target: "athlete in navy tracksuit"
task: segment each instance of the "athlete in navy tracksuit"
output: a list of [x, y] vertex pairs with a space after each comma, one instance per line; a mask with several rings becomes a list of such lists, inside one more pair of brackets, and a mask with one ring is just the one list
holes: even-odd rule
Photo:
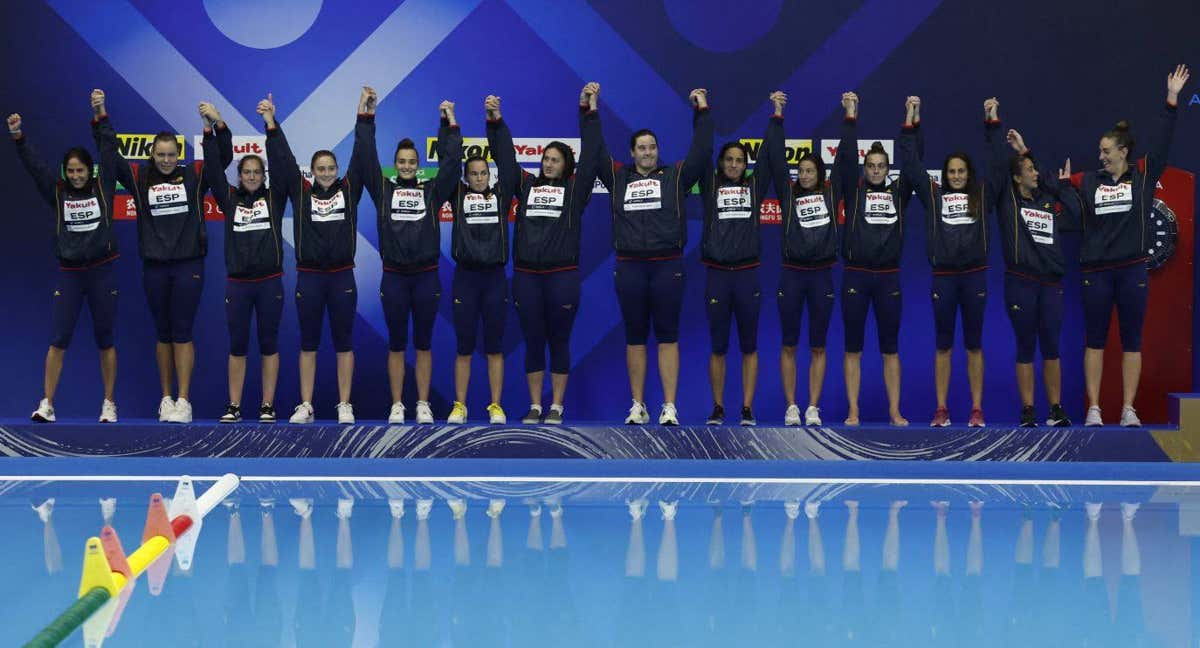
[[706, 422], [711, 425], [724, 424], [723, 395], [730, 330], [735, 315], [737, 320], [743, 391], [740, 424], [756, 425], [752, 407], [758, 368], [757, 338], [761, 291], [758, 278], [761, 249], [760, 236], [760, 207], [771, 177], [769, 157], [777, 139], [782, 141], [782, 108], [786, 98], [773, 93], [775, 112], [769, 123], [752, 175], [746, 176], [747, 149], [736, 141], [725, 144], [718, 153], [716, 169], [709, 169], [701, 176], [700, 187], [704, 209], [701, 242], [701, 261], [708, 266], [704, 299], [710, 328], [711, 346], [709, 373], [715, 407]]
[[[900, 381], [900, 360], [898, 354], [898, 340], [901, 310], [901, 288], [899, 270], [903, 238], [903, 217], [912, 193], [911, 184], [903, 176], [893, 183], [887, 184], [889, 161], [886, 151], [876, 142], [867, 153], [864, 165], [865, 173], [860, 177], [852, 158], [844, 156], [835, 160], [835, 172], [845, 197], [845, 223], [842, 242], [842, 253], [844, 264], [842, 311], [845, 331], [845, 353], [844, 368], [849, 406], [846, 425], [859, 424], [858, 396], [861, 379], [861, 358], [866, 317], [870, 307], [874, 308], [892, 425], [908, 425], [899, 409]], [[845, 92], [843, 102], [846, 111], [839, 151], [856, 149], [857, 95]]]
[[1089, 408], [1086, 425], [1102, 425], [1099, 402], [1104, 350], [1113, 306], [1117, 309], [1122, 355], [1123, 396], [1121, 422], [1122, 426], [1139, 426], [1140, 422], [1133, 407], [1141, 371], [1141, 337], [1148, 295], [1148, 271], [1145, 263], [1153, 219], [1154, 190], [1166, 166], [1166, 159], [1176, 120], [1178, 94], [1190, 76], [1186, 66], [1180, 64], [1168, 78], [1166, 103], [1143, 165], [1129, 162], [1135, 146], [1127, 124], [1123, 121], [1101, 138], [1099, 148], [1103, 169], [1083, 174], [1078, 185], [1084, 205], [1083, 233], [1080, 252], [1083, 277], [1082, 293], [1086, 326], [1085, 372]]
[[439, 220], [439, 209], [453, 194], [461, 179], [462, 137], [453, 112], [454, 104], [444, 100], [439, 107], [441, 116], [438, 134], [438, 172], [435, 178], [422, 182], [417, 179], [419, 159], [415, 144], [409, 138], [399, 141], [394, 156], [395, 178], [385, 178], [382, 173], [375, 141], [375, 91], [371, 91], [365, 114], [358, 119], [355, 136], [360, 157], [357, 161], [367, 190], [376, 206], [378, 242], [383, 264], [380, 293], [389, 334], [388, 372], [392, 401], [389, 423], [403, 423], [405, 410], [402, 399], [409, 320], [411, 316], [416, 359], [415, 378], [418, 395], [416, 417], [418, 424], [434, 423], [429, 401], [432, 366], [431, 341], [442, 290], [438, 274], [441, 234]]
[[[821, 425], [819, 403], [826, 367], [826, 339], [835, 299], [832, 266], [836, 263], [839, 246], [838, 204], [842, 199], [840, 182], [827, 182], [823, 162], [819, 154], [805, 152], [797, 159], [797, 181], [791, 181], [785, 154], [783, 137], [773, 138], [774, 149], [769, 152], [769, 164], [776, 193], [780, 200], [782, 232], [781, 243], [782, 270], [777, 294], [782, 342], [780, 361], [783, 387], [788, 405], [785, 415], [785, 425], [800, 425], [801, 417], [795, 398], [796, 380], [796, 352], [803, 313], [807, 308], [809, 319], [808, 345], [810, 350], [808, 402], [803, 421], [805, 425]], [[836, 158], [842, 166], [853, 165], [857, 147], [853, 144], [839, 148]]]
[[[269, 97], [259, 103], [258, 110], [267, 125], [267, 155], [276, 189], [287, 192], [292, 205], [294, 217], [293, 232], [297, 271], [296, 302], [301, 334], [300, 377], [301, 400], [290, 419], [291, 423], [308, 423], [314, 420], [312, 403], [316, 357], [324, 316], [328, 310], [334, 349], [336, 353], [339, 401], [337, 411], [339, 423], [352, 424], [355, 420], [350, 402], [354, 360], [352, 335], [357, 303], [357, 293], [353, 270], [357, 236], [357, 207], [364, 187], [356, 166], [352, 164], [344, 177], [338, 178], [338, 163], [332, 152], [323, 150], [314, 154], [311, 163], [313, 183], [303, 178], [288, 142], [275, 120], [275, 106]], [[363, 113], [368, 96], [365, 89], [359, 101], [359, 115]]]
[[[42, 161], [23, 133], [21, 115], [13, 114], [7, 118], [8, 128], [21, 161], [43, 199], [55, 210], [56, 253], [60, 266], [54, 293], [51, 339], [45, 362], [44, 397], [31, 417], [35, 421], [52, 423], [55, 419], [53, 404], [66, 350], [69, 346], [81, 308], [86, 300], [92, 318], [94, 338], [99, 351], [104, 394], [99, 422], [116, 422], [117, 416], [113, 395], [116, 371], [116, 355], [113, 332], [118, 293], [113, 273], [113, 261], [119, 256], [112, 229], [113, 213], [113, 194], [116, 180], [113, 165], [101, 165], [99, 176], [93, 177], [93, 158], [83, 147], [71, 148], [63, 157], [63, 180]], [[108, 144], [97, 136], [97, 147], [102, 148]]]
[[613, 244], [617, 257], [615, 287], [625, 327], [627, 361], [633, 404], [625, 421], [629, 424], [647, 424], [650, 418], [643, 399], [646, 368], [646, 345], [652, 322], [658, 347], [659, 372], [664, 394], [664, 401], [659, 424], [674, 425], [678, 423], [675, 402], [679, 366], [678, 333], [685, 273], [682, 256], [686, 242], [687, 230], [683, 200], [690, 188], [705, 172], [712, 156], [713, 122], [709, 113], [705, 90], [697, 89], [690, 92], [689, 99], [695, 106], [693, 141], [685, 160], [669, 166], [660, 164], [657, 137], [649, 130], [637, 131], [631, 139], [630, 152], [636, 164], [627, 166], [615, 161], [603, 146], [598, 161], [598, 176], [611, 193], [613, 218]]
[[961, 310], [972, 405], [969, 427], [983, 427], [984, 421], [981, 407], [983, 384], [982, 332], [987, 293], [986, 289], [988, 249], [986, 206], [993, 200], [992, 191], [975, 173], [970, 158], [964, 153], [951, 153], [943, 164], [942, 185], [935, 182], [923, 168], [924, 140], [919, 118], [920, 97], [909, 97], [906, 124], [899, 141], [903, 175], [912, 186], [927, 215], [927, 256], [933, 269], [932, 296], [936, 332], [935, 381], [937, 406], [931, 426], [950, 426], [947, 399], [951, 370], [951, 351], [957, 314]]
[[[102, 151], [102, 164], [114, 166], [118, 181], [130, 191], [136, 204], [139, 251], [144, 263], [143, 284], [154, 320], [157, 338], [156, 353], [163, 397], [159, 407], [159, 421], [191, 423], [192, 409], [188, 399], [194, 359], [192, 331], [203, 285], [204, 259], [207, 253], [207, 237], [204, 220], [203, 196], [208, 188], [203, 172], [204, 162], [197, 161], [189, 165], [178, 165], [181, 149], [173, 133], [163, 132], [155, 137], [151, 153], [152, 163], [131, 165], [117, 153], [115, 132], [105, 109], [103, 91], [95, 90], [92, 98], [96, 129], [106, 143]], [[217, 131], [219, 159], [211, 160], [224, 170], [232, 160], [232, 138], [227, 128], [219, 127]], [[172, 373], [178, 381], [178, 400], [171, 400]]]
[[544, 422], [562, 424], [563, 402], [570, 366], [570, 336], [579, 307], [581, 287], [578, 268], [581, 245], [581, 217], [593, 191], [600, 137], [596, 106], [599, 84], [589, 84], [581, 93], [579, 110], [582, 145], [577, 174], [574, 153], [563, 142], [550, 142], [544, 151], [540, 175], [529, 174], [518, 166], [511, 134], [497, 107], [489, 117], [487, 132], [501, 184], [517, 201], [513, 240], [513, 296], [526, 346], [525, 366], [531, 401], [530, 410], [521, 420], [528, 425], [543, 421], [542, 394], [546, 352], [548, 346], [552, 381], [552, 403]]
[[[453, 211], [452, 238], [452, 255], [456, 263], [453, 285], [453, 308], [457, 347], [455, 370], [455, 399], [448, 423], [463, 423], [468, 411], [465, 404], [471, 369], [470, 364], [481, 320], [490, 389], [489, 421], [494, 424], [506, 424], [506, 417], [500, 403], [503, 380], [503, 336], [508, 300], [505, 272], [509, 251], [508, 217], [513, 197], [511, 188], [501, 183], [489, 188], [490, 170], [485, 159], [471, 156], [465, 162], [466, 184], [459, 183], [451, 200]], [[484, 104], [489, 116], [500, 108], [497, 99], [489, 95]]]
[[[258, 155], [248, 155], [238, 162], [239, 184], [235, 187], [229, 186], [224, 171], [212, 164], [205, 168], [205, 176], [217, 205], [225, 215], [224, 234], [225, 264], [227, 275], [225, 306], [230, 341], [228, 370], [229, 404], [220, 422], [233, 423], [241, 420], [241, 407], [250, 329], [251, 315], [256, 319], [258, 344], [262, 368], [262, 398], [258, 420], [269, 423], [275, 421], [274, 397], [279, 367], [277, 339], [283, 308], [282, 262], [283, 258], [282, 219], [289, 195], [280, 187], [268, 188], [265, 184], [265, 162]], [[207, 122], [202, 142], [205, 159], [218, 159], [217, 129], [227, 129], [212, 104], [202, 103], [200, 109]]]
[[1006, 146], [1006, 138], [998, 117], [998, 102], [990, 98], [985, 104], [985, 133], [990, 157], [989, 178], [1006, 266], [1004, 303], [1016, 336], [1016, 370], [1019, 393], [1022, 401], [1021, 426], [1035, 426], [1033, 356], [1039, 345], [1043, 361], [1043, 383], [1050, 406], [1046, 425], [1069, 426], [1071, 422], [1061, 406], [1061, 370], [1059, 347], [1063, 309], [1061, 279], [1066, 269], [1061, 239], [1064, 231], [1078, 230], [1081, 208], [1079, 198], [1068, 181], [1047, 173], [1039, 175], [1033, 158], [1017, 131], [1008, 131], [1007, 140], [1019, 155], [1012, 157]]

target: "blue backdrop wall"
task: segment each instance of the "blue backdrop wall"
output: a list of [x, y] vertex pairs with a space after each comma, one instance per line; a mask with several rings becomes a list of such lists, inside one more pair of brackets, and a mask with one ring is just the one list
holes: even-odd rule
[[[1049, 161], [1071, 156], [1077, 169], [1095, 169], [1096, 137], [1120, 117], [1147, 124], [1163, 102], [1166, 73], [1178, 61], [1200, 68], [1200, 9], [1192, 2], [1056, 2], [952, 3], [933, 0], [803, 3], [766, 0], [743, 5], [712, 0], [666, 1], [409, 0], [403, 3], [300, 0], [242, 3], [230, 0], [180, 2], [55, 0], [27, 3], [2, 29], [0, 59], [10, 63], [0, 85], [0, 111], [22, 113], [27, 134], [49, 160], [74, 143], [90, 143], [88, 93], [94, 87], [104, 88], [119, 133], [180, 132], [188, 137], [188, 160], [201, 127], [195, 107], [199, 100], [215, 101], [236, 135], [262, 135], [254, 104], [270, 90], [299, 159], [327, 146], [348, 160], [358, 88], [369, 83], [382, 93], [378, 118], [380, 151], [390, 151], [401, 136], [423, 141], [436, 131], [436, 105], [444, 98], [455, 100], [466, 137], [484, 135], [483, 96], [503, 96], [505, 116], [517, 138], [578, 138], [574, 106], [583, 82], [603, 84], [601, 112], [610, 149], [622, 156], [629, 133], [644, 126], [657, 130], [665, 160], [683, 156], [691, 132], [686, 96], [691, 87], [708, 88], [719, 140], [761, 136], [769, 111], [768, 92], [788, 91], [787, 137], [819, 141], [837, 138], [840, 92], [852, 89], [862, 97], [860, 131], [863, 139], [895, 139], [908, 93], [922, 95], [929, 168], [954, 149], [982, 153], [981, 102], [998, 95], [1003, 118]], [[55, 272], [52, 217], [11, 152], [0, 152], [7, 203], [0, 249], [5, 344], [0, 347], [0, 416], [22, 416], [37, 403]], [[622, 331], [613, 288], [608, 195], [596, 194], [585, 215], [584, 298], [572, 345], [574, 368], [566, 402], [573, 419], [616, 419], [628, 405]], [[120, 222], [118, 351], [120, 358], [117, 399], [125, 417], [151, 416], [158, 399], [153, 332], [142, 289], [133, 222]], [[908, 227], [904, 252], [903, 409], [918, 424], [933, 411], [932, 320], [923, 227]], [[387, 412], [386, 333], [377, 293], [380, 270], [371, 205], [362, 206], [357, 275], [360, 291], [354, 404], [361, 418], [382, 418]], [[221, 223], [210, 222], [210, 250], [196, 336], [198, 353], [193, 400], [199, 417], [216, 417], [226, 399]], [[691, 201], [679, 403], [684, 420], [701, 421], [711, 403], [706, 370], [709, 341], [702, 300], [704, 270], [697, 257], [699, 202]], [[1002, 305], [1002, 259], [996, 246], [989, 281], [985, 410], [992, 420], [1015, 419], [1019, 408], [1013, 374], [1014, 343]], [[768, 226], [763, 246], [759, 418], [782, 419], [783, 402], [778, 369], [779, 328], [774, 293], [778, 277], [778, 228]], [[80, 328], [68, 358], [58, 401], [61, 416], [94, 416], [100, 399], [96, 353], [87, 328]], [[1077, 272], [1065, 279], [1067, 306], [1063, 332], [1064, 393], [1069, 412], [1082, 416], [1082, 327]], [[1181, 116], [1169, 162], [1190, 171], [1200, 168], [1197, 82], [1181, 96]], [[452, 384], [453, 334], [445, 298], [435, 337], [435, 412], [444, 417]], [[520, 331], [511, 312], [506, 333], [505, 405], [518, 415], [527, 405]], [[279, 341], [284, 352], [277, 402], [286, 411], [296, 402], [298, 330], [290, 297]], [[831, 360], [822, 405], [832, 421], [844, 416], [841, 318], [835, 314], [830, 333]], [[863, 369], [863, 415], [883, 421], [886, 409], [874, 330], [870, 327]], [[325, 348], [318, 359], [317, 415], [329, 417], [336, 398], [332, 353]], [[966, 414], [965, 358], [956, 350], [951, 410]], [[477, 361], [469, 402], [477, 418], [486, 402], [484, 367]], [[252, 361], [245, 403], [258, 402], [257, 369]], [[732, 369], [726, 390], [731, 403], [741, 391], [738, 372]], [[648, 402], [661, 402], [656, 372], [648, 378]], [[440, 268], [447, 291], [453, 266], [447, 255]], [[284, 285], [294, 284], [294, 264], [289, 255]]]

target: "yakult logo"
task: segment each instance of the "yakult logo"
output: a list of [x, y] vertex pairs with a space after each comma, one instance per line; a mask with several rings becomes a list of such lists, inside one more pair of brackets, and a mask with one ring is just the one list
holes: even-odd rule
[[[864, 163], [866, 154], [873, 142], [878, 141], [881, 143], [891, 161], [895, 161], [893, 140], [889, 139], [877, 140], [858, 139], [857, 144], [858, 149], [857, 162], [860, 165]], [[825, 139], [821, 141], [821, 152], [822, 158], [825, 164], [831, 164], [834, 162], [840, 140], [832, 139]]]

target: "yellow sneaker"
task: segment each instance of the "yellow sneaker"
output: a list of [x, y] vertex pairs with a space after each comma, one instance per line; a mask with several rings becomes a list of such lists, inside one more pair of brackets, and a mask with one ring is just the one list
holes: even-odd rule
[[467, 408], [462, 402], [456, 401], [453, 404], [451, 412], [447, 419], [447, 424], [461, 424], [465, 422], [467, 414]]
[[490, 416], [489, 423], [495, 425], [506, 424], [506, 416], [504, 411], [498, 403], [492, 403], [486, 408]]

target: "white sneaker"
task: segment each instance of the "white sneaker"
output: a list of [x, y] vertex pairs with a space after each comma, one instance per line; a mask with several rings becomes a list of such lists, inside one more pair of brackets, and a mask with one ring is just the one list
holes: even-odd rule
[[1121, 427], [1141, 427], [1141, 422], [1133, 407], [1125, 407], [1122, 411], [1120, 422]]
[[820, 500], [811, 500], [804, 503], [804, 508], [805, 514], [808, 519], [815, 519], [819, 517]]
[[1102, 508], [1101, 503], [1085, 502], [1085, 512], [1087, 519], [1094, 521], [1098, 520], [1100, 516]]
[[635, 400], [632, 405], [625, 420], [625, 424], [638, 425], [645, 425], [649, 423], [649, 414], [644, 404]]
[[179, 398], [174, 403], [174, 409], [168, 422], [175, 423], [188, 424], [192, 422], [193, 418], [192, 413], [192, 408], [187, 399]]
[[98, 500], [103, 520], [105, 524], [110, 524], [115, 515], [117, 501], [115, 497], [111, 497], [109, 498], [99, 498]]
[[392, 518], [398, 519], [403, 518], [405, 511], [405, 500], [401, 498], [393, 498], [388, 500], [389, 507]]
[[102, 403], [102, 407], [99, 419], [99, 423], [114, 423], [118, 422], [117, 410], [115, 402], [105, 398]]
[[794, 520], [798, 518], [801, 507], [799, 500], [789, 500], [785, 502], [785, 513], [788, 520]]
[[822, 426], [822, 421], [820, 417], [820, 408], [813, 406], [809, 406], [805, 412], [805, 425], [812, 426]]
[[418, 401], [416, 407], [416, 422], [419, 424], [434, 424], [434, 419], [430, 405], [427, 401]]
[[637, 499], [626, 503], [631, 517], [635, 521], [643, 519], [648, 505], [647, 501], [643, 499]]
[[405, 408], [402, 402], [396, 401], [391, 407], [388, 419], [388, 423], [393, 424], [403, 424], [405, 421]]
[[304, 519], [310, 518], [313, 510], [313, 500], [310, 498], [290, 498], [289, 502], [293, 508], [294, 513]]
[[416, 507], [416, 512], [418, 520], [427, 520], [432, 509], [434, 503], [432, 499], [418, 499]]
[[677, 411], [675, 405], [672, 403], [664, 403], [658, 420], [659, 425], [676, 426], [678, 425]]
[[50, 520], [55, 504], [55, 498], [49, 498], [39, 505], [31, 505], [32, 510], [36, 512], [41, 522], [46, 523]]
[[1122, 519], [1126, 521], [1133, 521], [1140, 507], [1140, 503], [1121, 503]]
[[675, 518], [677, 513], [678, 501], [669, 502], [661, 500], [658, 503], [663, 521], [673, 521]]
[[1100, 426], [1104, 425], [1101, 415], [1101, 410], [1099, 406], [1090, 406], [1087, 411], [1085, 421], [1085, 426]]
[[309, 424], [314, 422], [314, 413], [312, 405], [308, 402], [303, 402], [297, 406], [289, 419], [289, 423], [294, 424]]
[[46, 398], [42, 398], [38, 407], [31, 415], [31, 420], [39, 422], [55, 422], [56, 418], [54, 409]]
[[338, 424], [355, 424], [355, 419], [352, 405], [347, 402], [340, 402], [336, 407]]
[[158, 420], [161, 422], [170, 422], [172, 416], [175, 408], [175, 402], [169, 396], [165, 396], [161, 399], [158, 411]]
[[338, 500], [335, 514], [338, 519], [345, 519], [347, 520], [351, 518], [355, 501], [353, 498], [339, 498]]
[[503, 499], [490, 499], [486, 513], [489, 517], [494, 519], [499, 518], [506, 505], [506, 501]]
[[467, 509], [467, 504], [466, 500], [458, 498], [452, 498], [447, 500], [447, 504], [452, 512], [452, 516], [454, 520], [460, 520], [465, 516]]
[[785, 425], [790, 426], [799, 426], [801, 423], [801, 416], [799, 408], [797, 405], [793, 404], [794, 405], [789, 405], [785, 413]]

